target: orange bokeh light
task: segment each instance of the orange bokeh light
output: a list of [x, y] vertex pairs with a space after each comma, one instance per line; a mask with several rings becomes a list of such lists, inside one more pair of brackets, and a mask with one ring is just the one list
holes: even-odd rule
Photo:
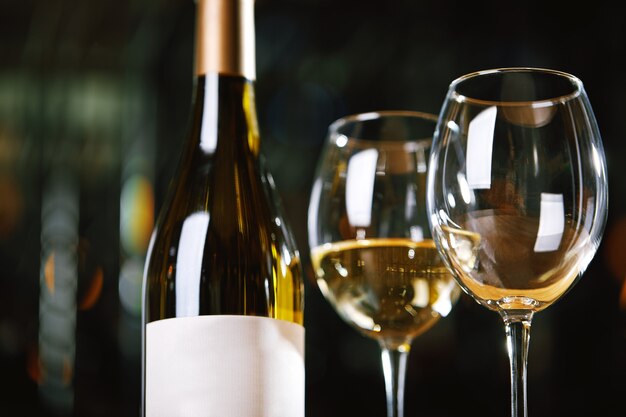
[[612, 276], [620, 281], [624, 281], [626, 277], [626, 217], [624, 217], [610, 225], [605, 234], [604, 241], [604, 257], [607, 265]]
[[626, 216], [611, 224], [605, 233], [604, 242], [604, 257], [609, 270], [613, 277], [622, 283], [619, 299], [619, 305], [621, 309], [626, 309]]
[[43, 377], [42, 366], [39, 354], [38, 349], [34, 347], [29, 350], [27, 357], [27, 363], [26, 365], [28, 374], [31, 379], [38, 384], [41, 384]]
[[50, 294], [54, 296], [55, 288], [55, 263], [54, 254], [52, 251], [46, 260], [44, 267], [44, 279], [47, 288]]
[[95, 305], [99, 299], [101, 295], [104, 281], [103, 271], [101, 267], [98, 267], [94, 273], [90, 285], [81, 301], [80, 302], [78, 308], [83, 311], [91, 309]]

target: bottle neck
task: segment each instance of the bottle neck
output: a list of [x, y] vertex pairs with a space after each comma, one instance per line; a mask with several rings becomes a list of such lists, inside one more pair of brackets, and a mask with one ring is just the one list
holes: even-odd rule
[[196, 134], [194, 136], [198, 138], [197, 144], [204, 154], [210, 155], [216, 151], [219, 141], [224, 141], [225, 149], [232, 149], [236, 142], [240, 144], [255, 157], [259, 155], [260, 145], [259, 131], [256, 112], [253, 81], [241, 76], [219, 74], [211, 72], [205, 75], [199, 75], [196, 80], [195, 105]]
[[[242, 148], [254, 156], [258, 156], [259, 148], [259, 138], [254, 96], [255, 64], [254, 33], [254, 0], [197, 0], [196, 52], [196, 72], [195, 116], [198, 141], [197, 143], [205, 155], [212, 155], [220, 148], [224, 152], [230, 152]], [[217, 145], [224, 142], [222, 146]]]
[[254, 0], [197, 0], [196, 53], [195, 74], [199, 77], [210, 73], [240, 76], [253, 81], [256, 77], [255, 64], [255, 37], [254, 14]]

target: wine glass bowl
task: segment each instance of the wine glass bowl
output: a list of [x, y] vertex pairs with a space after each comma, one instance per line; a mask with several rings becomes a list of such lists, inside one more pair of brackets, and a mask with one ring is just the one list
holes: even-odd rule
[[460, 286], [480, 304], [501, 314], [506, 324], [512, 365], [512, 412], [514, 416], [526, 415], [525, 372], [528, 337], [533, 314], [550, 306], [572, 288], [594, 256], [600, 242], [606, 221], [608, 192], [604, 152], [598, 127], [581, 81], [572, 75], [552, 70], [528, 68], [506, 68], [468, 74], [452, 82], [440, 114], [429, 165], [428, 188], [428, 211], [434, 239], [446, 263], [454, 273]]
[[449, 313], [456, 294], [456, 287], [441, 260], [432, 241], [412, 243], [403, 239], [361, 239], [336, 243], [314, 249], [312, 255], [318, 277], [318, 284], [321, 291], [344, 320], [367, 336], [377, 339], [389, 347], [407, 349], [412, 340], [433, 326], [439, 318]]
[[437, 116], [415, 112], [387, 111], [348, 116], [330, 125], [327, 142], [321, 155], [310, 199], [308, 224], [311, 259], [320, 291], [344, 320], [363, 334], [378, 341], [383, 351], [384, 368], [392, 373], [386, 375], [389, 416], [402, 416], [402, 389], [405, 361], [413, 339], [430, 328], [442, 317], [447, 315], [461, 292], [439, 255], [432, 239], [426, 214], [425, 197], [428, 158]]

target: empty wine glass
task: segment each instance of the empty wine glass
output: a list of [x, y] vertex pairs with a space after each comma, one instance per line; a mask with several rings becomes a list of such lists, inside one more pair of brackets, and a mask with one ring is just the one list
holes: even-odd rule
[[310, 201], [308, 223], [311, 258], [321, 292], [344, 320], [365, 335], [378, 341], [382, 350], [383, 369], [386, 383], [388, 417], [402, 417], [405, 367], [412, 340], [435, 324], [439, 318], [448, 314], [461, 291], [438, 254], [430, 233], [426, 212], [425, 195], [428, 156], [437, 116], [414, 112], [386, 111], [349, 116], [337, 121], [330, 126], [327, 140], [320, 159]]
[[574, 285], [593, 257], [600, 242], [606, 220], [608, 191], [605, 158], [599, 130], [581, 81], [574, 76], [558, 71], [528, 68], [508, 68], [471, 73], [452, 82], [440, 114], [429, 166], [428, 189], [428, 210], [434, 238], [441, 253], [463, 289], [479, 303], [501, 315], [505, 325], [511, 373], [511, 408], [513, 417], [526, 417], [526, 364], [531, 323], [534, 313], [549, 307]]

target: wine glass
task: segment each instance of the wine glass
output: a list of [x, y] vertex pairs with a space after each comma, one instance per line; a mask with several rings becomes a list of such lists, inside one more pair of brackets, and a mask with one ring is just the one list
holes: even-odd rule
[[574, 76], [554, 70], [527, 68], [505, 68], [472, 73], [456, 79], [451, 84], [440, 114], [430, 159], [427, 196], [429, 219], [437, 246], [461, 287], [480, 304], [499, 313], [505, 324], [511, 375], [511, 411], [513, 417], [526, 417], [526, 366], [531, 323], [534, 313], [549, 307], [574, 285], [593, 257], [600, 242], [606, 221], [608, 192], [605, 157], [600, 135], [593, 112], [581, 81]]
[[442, 261], [431, 238], [426, 212], [425, 195], [428, 155], [437, 118], [433, 115], [406, 111], [382, 111], [344, 117], [332, 124], [319, 162], [311, 195], [308, 216], [308, 228], [312, 262], [321, 292], [344, 320], [363, 334], [378, 341], [381, 347], [389, 417], [402, 417], [405, 368], [412, 340], [435, 324], [439, 318], [448, 314], [461, 291]]

